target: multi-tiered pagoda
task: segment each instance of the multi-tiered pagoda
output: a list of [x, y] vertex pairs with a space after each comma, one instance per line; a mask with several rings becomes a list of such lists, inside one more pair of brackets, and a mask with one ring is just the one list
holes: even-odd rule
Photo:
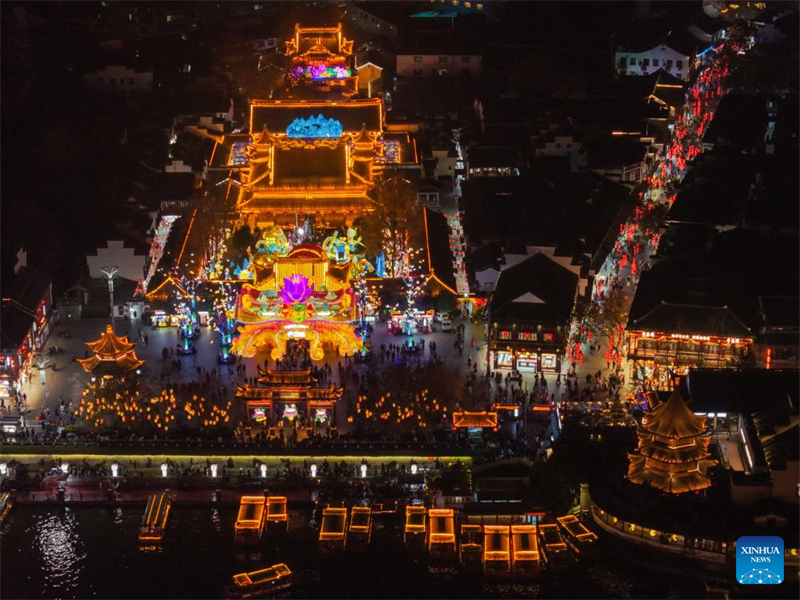
[[352, 99], [358, 90], [358, 77], [354, 74], [352, 41], [344, 39], [340, 25], [326, 28], [302, 28], [297, 24], [294, 37], [287, 42], [286, 55], [291, 59], [288, 75], [289, 83], [280, 100], [253, 100], [250, 109], [250, 134], [241, 162], [241, 185], [237, 199], [237, 209], [244, 221], [251, 226], [293, 225], [310, 215], [318, 227], [326, 228], [352, 224], [353, 220], [371, 209], [366, 193], [374, 184], [383, 150], [384, 113], [382, 98]]
[[629, 466], [628, 479], [637, 484], [646, 483], [662, 491], [676, 494], [708, 488], [711, 484], [707, 474], [707, 468], [717, 463], [709, 458], [708, 446], [710, 441], [710, 433], [706, 425], [706, 416], [694, 415], [676, 390], [667, 402], [659, 404], [646, 414], [638, 434], [639, 440], [636, 452], [629, 455]]
[[101, 375], [120, 375], [139, 368], [145, 361], [136, 356], [134, 343], [128, 341], [127, 336], [115, 336], [111, 325], [107, 325], [106, 330], [98, 340], [85, 343], [94, 354], [85, 359], [77, 360], [86, 371]]

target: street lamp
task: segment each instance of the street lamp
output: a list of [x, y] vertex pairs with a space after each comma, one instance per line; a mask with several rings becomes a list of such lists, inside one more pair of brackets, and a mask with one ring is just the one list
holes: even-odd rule
[[114, 299], [113, 292], [114, 294], [114, 285], [113, 281], [120, 268], [116, 266], [109, 267], [104, 265], [100, 270], [103, 275], [108, 279], [108, 285], [110, 297], [111, 317], [112, 330], [115, 334], [115, 322]]

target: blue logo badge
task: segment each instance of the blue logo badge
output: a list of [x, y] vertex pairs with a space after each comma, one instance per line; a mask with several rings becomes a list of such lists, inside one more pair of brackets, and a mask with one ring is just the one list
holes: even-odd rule
[[782, 538], [777, 536], [743, 536], [736, 541], [736, 580], [741, 584], [752, 584], [759, 585], [783, 583], [784, 577], [784, 542]]

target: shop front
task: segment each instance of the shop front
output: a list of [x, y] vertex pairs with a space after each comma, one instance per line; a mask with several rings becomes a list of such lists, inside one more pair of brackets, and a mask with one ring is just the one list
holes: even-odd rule
[[516, 352], [510, 349], [504, 350], [490, 351], [490, 362], [495, 370], [509, 370], [516, 371], [523, 374], [528, 373], [556, 373], [560, 372], [561, 360], [561, 353], [555, 352], [533, 351], [522, 351]]

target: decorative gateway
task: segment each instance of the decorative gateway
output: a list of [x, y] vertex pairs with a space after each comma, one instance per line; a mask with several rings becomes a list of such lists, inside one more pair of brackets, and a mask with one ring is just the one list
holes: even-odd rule
[[244, 283], [238, 304], [239, 335], [233, 344], [232, 351], [247, 357], [254, 357], [259, 350], [270, 347], [272, 360], [278, 360], [285, 355], [287, 343], [290, 339], [307, 340], [312, 360], [321, 360], [326, 346], [345, 356], [362, 350], [363, 341], [356, 332], [355, 323], [357, 302], [352, 280], [364, 272], [366, 261], [351, 252], [356, 249], [355, 231], [346, 238], [347, 252], [332, 251], [332, 245], [327, 239], [324, 247], [314, 244], [302, 244], [286, 252], [259, 252], [252, 262], [254, 284]]

